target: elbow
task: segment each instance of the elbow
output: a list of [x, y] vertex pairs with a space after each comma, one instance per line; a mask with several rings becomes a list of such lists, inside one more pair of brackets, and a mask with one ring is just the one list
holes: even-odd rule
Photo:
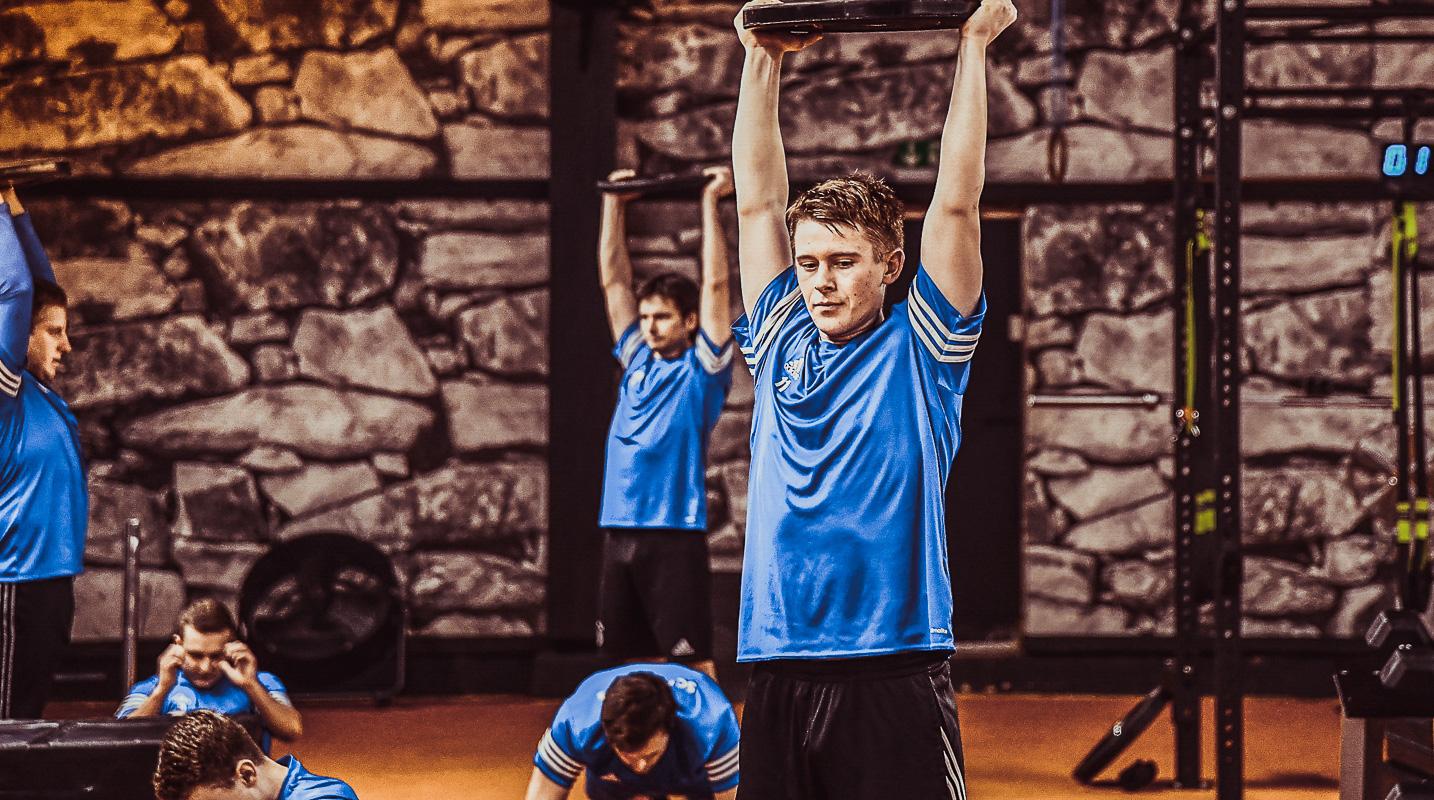
[[946, 201], [939, 199], [933, 202], [927, 213], [928, 217], [940, 217], [956, 223], [979, 224], [979, 192], [977, 192], [969, 199], [958, 199]]

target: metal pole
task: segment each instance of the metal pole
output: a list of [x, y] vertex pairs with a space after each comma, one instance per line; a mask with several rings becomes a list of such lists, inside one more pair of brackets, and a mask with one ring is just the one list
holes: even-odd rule
[[1245, 0], [1221, 0], [1216, 17], [1215, 58], [1216, 105], [1214, 200], [1214, 296], [1215, 300], [1213, 381], [1215, 392], [1212, 426], [1217, 472], [1215, 511], [1219, 561], [1216, 574], [1214, 669], [1216, 704], [1216, 784], [1218, 800], [1234, 800], [1243, 796], [1243, 717], [1241, 632], [1243, 568], [1241, 547], [1240, 434], [1241, 261], [1240, 246], [1241, 141], [1244, 97], [1246, 86]]
[[136, 683], [137, 649], [139, 634], [139, 619], [138, 606], [140, 585], [139, 550], [141, 539], [141, 528], [139, 518], [130, 518], [126, 525], [123, 585], [123, 615], [122, 626], [123, 634], [122, 663], [123, 687], [125, 691]]

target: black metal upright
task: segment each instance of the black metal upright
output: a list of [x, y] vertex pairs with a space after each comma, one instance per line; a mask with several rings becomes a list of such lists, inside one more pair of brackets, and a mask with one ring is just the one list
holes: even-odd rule
[[550, 126], [551, 139], [550, 218], [551, 243], [549, 497], [548, 633], [553, 642], [580, 645], [593, 642], [600, 547], [598, 521], [605, 437], [613, 405], [613, 367], [596, 262], [600, 207], [595, 184], [613, 169], [616, 138], [616, 0], [553, 0], [551, 9]]
[[1199, 160], [1203, 142], [1200, 91], [1205, 42], [1201, 32], [1197, 5], [1191, 0], [1182, 0], [1175, 56], [1174, 117], [1174, 254], [1176, 280], [1174, 358], [1176, 401], [1174, 410], [1177, 433], [1175, 447], [1175, 650], [1164, 681], [1170, 696], [1175, 739], [1175, 788], [1195, 788], [1201, 783], [1201, 706], [1196, 657], [1203, 640], [1198, 607], [1210, 596], [1210, 579], [1198, 555], [1197, 543], [1209, 543], [1213, 465], [1209, 431], [1201, 429], [1201, 414], [1210, 408], [1210, 305], [1209, 242], [1205, 232]]
[[1211, 433], [1215, 439], [1217, 487], [1215, 536], [1219, 545], [1216, 583], [1214, 664], [1217, 798], [1225, 800], [1243, 797], [1243, 702], [1241, 671], [1241, 596], [1243, 569], [1241, 552], [1240, 431], [1241, 338], [1240, 257], [1241, 129], [1245, 95], [1245, 0], [1219, 0], [1215, 29], [1215, 81], [1216, 85], [1214, 205], [1214, 334], [1215, 402], [1211, 410]]

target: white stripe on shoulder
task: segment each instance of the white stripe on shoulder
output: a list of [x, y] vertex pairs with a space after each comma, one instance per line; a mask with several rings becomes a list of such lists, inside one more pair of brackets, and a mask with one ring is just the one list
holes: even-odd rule
[[[953, 336], [956, 341], [938, 339], [939, 321], [927, 317], [921, 306], [914, 302], [908, 308], [909, 316], [913, 324], [912, 329], [932, 356], [944, 363], [956, 363], [968, 361], [976, 349], [980, 334]], [[919, 300], [919, 296], [913, 291], [912, 296], [914, 300]]]
[[15, 396], [18, 392], [21, 385], [21, 376], [10, 371], [3, 363], [0, 363], [0, 391], [4, 391], [11, 396]]
[[633, 329], [623, 340], [620, 351], [621, 356], [621, 360], [624, 366], [628, 365], [636, 353], [641, 344], [641, 334]]
[[730, 365], [732, 360], [732, 351], [731, 340], [719, 351], [715, 350], [705, 336], [699, 335], [696, 347], [696, 355], [699, 362], [707, 373], [715, 375], [719, 373]]
[[956, 334], [951, 332], [932, 308], [929, 302], [922, 294], [918, 285], [913, 284], [910, 294], [914, 301], [914, 305], [924, 313], [925, 319], [933, 326], [933, 333], [950, 343], [959, 342], [976, 342], [980, 336], [979, 330], [976, 334]]
[[726, 753], [711, 759], [706, 762], [706, 767], [709, 769], [724, 767], [730, 763], [736, 763], [739, 757], [739, 746], [735, 746]]
[[544, 735], [539, 746], [539, 755], [556, 773], [570, 779], [575, 778], [582, 770], [582, 765], [560, 748], [553, 738], [549, 729]]
[[912, 329], [922, 346], [938, 361], [942, 363], [958, 363], [965, 362], [971, 359], [974, 346], [966, 347], [964, 352], [948, 353], [932, 339], [929, 331], [923, 325], [915, 324]]
[[775, 334], [784, 324], [795, 308], [801, 301], [801, 292], [799, 288], [795, 288], [776, 303], [764, 321], [761, 329], [753, 341], [753, 345], [756, 355], [756, 360], [760, 361], [766, 349], [775, 338]]

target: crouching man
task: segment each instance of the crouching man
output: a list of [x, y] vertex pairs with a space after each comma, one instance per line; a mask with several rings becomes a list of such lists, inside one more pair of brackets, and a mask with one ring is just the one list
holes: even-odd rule
[[162, 743], [153, 781], [157, 800], [358, 800], [355, 792], [344, 781], [312, 774], [292, 755], [275, 760], [268, 758], [239, 724], [212, 710], [192, 711], [174, 724]]

